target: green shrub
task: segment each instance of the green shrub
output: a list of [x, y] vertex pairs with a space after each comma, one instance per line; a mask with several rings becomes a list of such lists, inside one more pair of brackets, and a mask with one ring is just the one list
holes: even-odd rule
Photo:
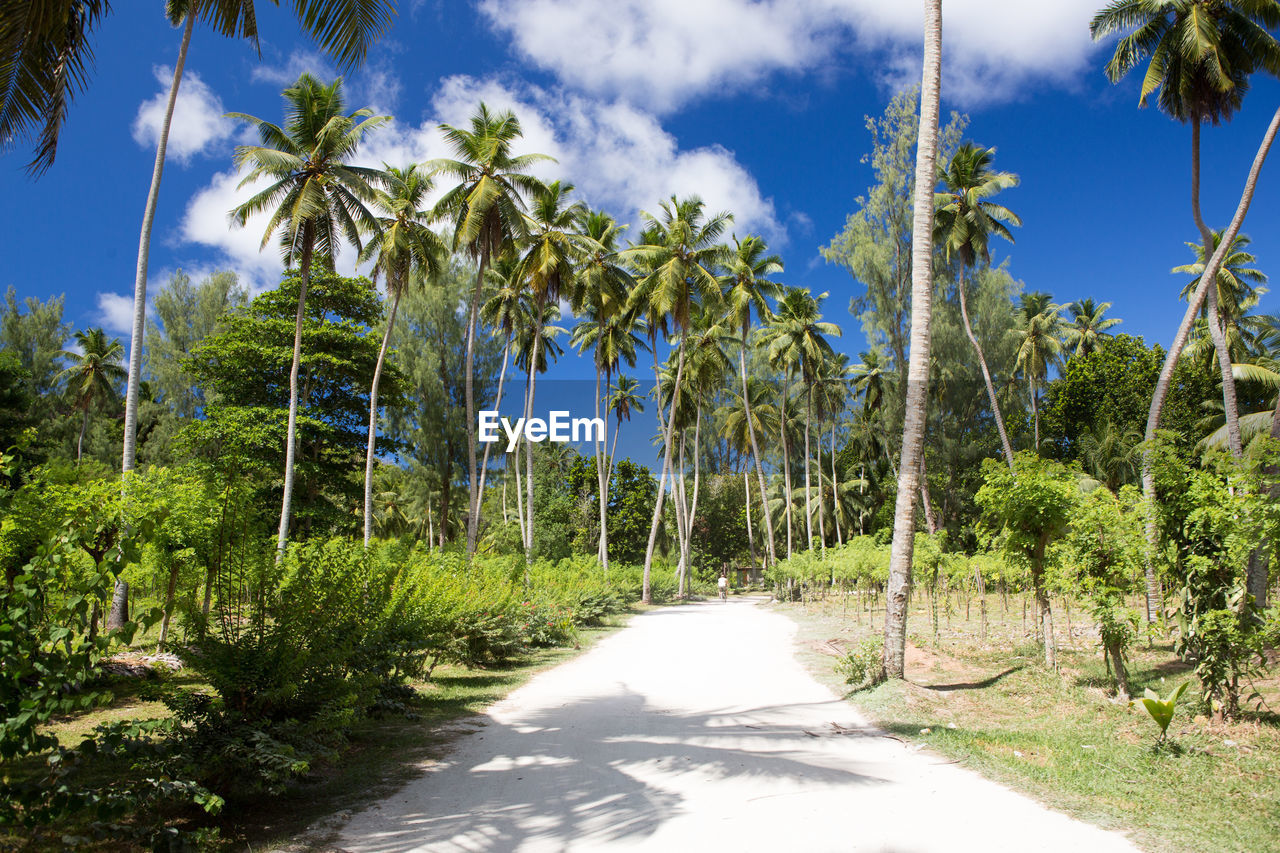
[[836, 662], [836, 670], [854, 690], [860, 690], [878, 683], [883, 679], [883, 638], [877, 635], [864, 638]]

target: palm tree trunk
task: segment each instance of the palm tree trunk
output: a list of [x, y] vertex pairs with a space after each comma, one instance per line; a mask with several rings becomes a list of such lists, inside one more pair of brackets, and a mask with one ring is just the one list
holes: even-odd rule
[[[608, 570], [607, 547], [607, 519], [605, 469], [606, 464], [604, 458], [603, 447], [604, 435], [595, 441], [598, 488], [600, 530], [598, 544], [598, 558], [606, 575]], [[594, 403], [596, 419], [604, 424], [608, 421], [600, 419], [601, 387], [601, 370], [597, 359], [595, 398]]]
[[478, 318], [485, 274], [489, 259], [487, 246], [482, 245], [473, 295], [470, 306], [465, 348], [465, 390], [466, 422], [469, 466], [468, 475], [469, 509], [467, 525], [466, 553], [469, 557], [474, 553], [479, 523], [479, 502], [476, 437], [476, 417], [473, 382], [475, 340], [478, 330]]
[[290, 375], [290, 400], [288, 414], [286, 445], [286, 455], [281, 515], [278, 533], [275, 561], [278, 566], [283, 560], [287, 543], [294, 483], [294, 468], [297, 440], [297, 417], [299, 394], [299, 377], [303, 328], [305, 317], [305, 303], [311, 277], [311, 265], [314, 243], [314, 222], [308, 221], [303, 227], [303, 242], [301, 254], [301, 281], [295, 323], [295, 336]]
[[[682, 379], [687, 331], [682, 331], [679, 346], [677, 370], [671, 405], [671, 417], [667, 419], [664, 431], [664, 457], [662, 476], [659, 481], [661, 487], [667, 472], [671, 470], [672, 450], [672, 432]], [[665, 489], [660, 487], [657, 493], [654, 512], [647, 544], [642, 583], [642, 603], [651, 603], [650, 577], [653, 556], [660, 524], [665, 494]], [[661, 401], [657, 400], [657, 407], [660, 422], [662, 418]]]
[[372, 481], [377, 430], [378, 391], [391, 336], [393, 331], [404, 282], [396, 282], [392, 296], [392, 306], [380, 348], [371, 386], [370, 401], [370, 416], [366, 450], [364, 492], [364, 548], [368, 548], [372, 533]]
[[743, 392], [744, 409], [761, 499], [764, 511], [767, 538], [765, 552], [768, 564], [772, 565], [776, 560], [774, 533], [772, 520], [768, 508], [767, 490], [757, 438], [755, 434], [750, 405], [745, 357], [745, 350], [748, 330], [744, 329], [743, 345], [740, 351], [740, 368]]
[[89, 419], [90, 405], [87, 399], [84, 406], [84, 414], [77, 444], [77, 453], [76, 460], [77, 464], [81, 463], [83, 443], [87, 430]]
[[1038, 408], [1038, 391], [1033, 377], [1030, 381], [1030, 386], [1031, 406], [1033, 414], [1033, 439], [1035, 444], [1033, 450], [1039, 456], [1040, 438], [1040, 422]]
[[671, 471], [671, 485], [677, 520], [677, 544], [678, 554], [677, 577], [678, 584], [677, 597], [683, 600], [686, 591], [685, 580], [687, 567], [686, 560], [689, 531], [687, 512], [687, 500], [684, 463], [686, 447], [685, 433], [682, 429], [680, 436], [680, 449], [675, 468]]
[[[527, 526], [525, 583], [527, 588], [531, 580], [529, 570], [533, 560], [534, 540], [534, 517], [533, 496], [534, 488], [532, 447], [528, 446], [526, 461], [526, 492]], [[528, 395], [526, 401], [525, 420], [527, 424], [532, 415], [535, 392], [536, 375], [544, 313], [543, 298], [538, 298], [535, 307], [535, 315], [534, 334], [529, 369]]]
[[[504, 383], [509, 360], [511, 338], [508, 338], [504, 351], [502, 367], [500, 371], [499, 380], [494, 407], [494, 411], [499, 411], [503, 397]], [[492, 447], [495, 442], [486, 442], [484, 452], [479, 471], [479, 493], [483, 497], [487, 476], [487, 467]], [[505, 480], [504, 482], [504, 522], [505, 520]]]
[[932, 276], [934, 200], [933, 191], [936, 172], [941, 66], [942, 0], [925, 0], [924, 55], [914, 193], [912, 249], [912, 310], [908, 380], [905, 398], [903, 435], [886, 602], [884, 657], [885, 676], [900, 679], [904, 677], [907, 601], [910, 588], [915, 526], [915, 501], [928, 401], [933, 284]]
[[[1188, 306], [1173, 342], [1167, 354], [1155, 387], [1145, 432], [1145, 441], [1149, 442], [1155, 438], [1163, 406], [1170, 390], [1173, 371], [1185, 345], [1195, 318], [1200, 312], [1210, 283], [1216, 282], [1218, 273], [1230, 247], [1238, 235], [1253, 199], [1261, 169], [1280, 128], [1280, 108], [1276, 109], [1251, 166], [1237, 209], [1216, 250], [1206, 260], [1200, 283], [1188, 301]], [[1149, 548], [1145, 566], [1147, 586], [1147, 622], [1153, 622], [1162, 598], [1159, 579], [1154, 570], [1154, 554], [1158, 546], [1158, 534], [1154, 514], [1149, 514], [1146, 529]], [[1144, 495], [1150, 504], [1156, 500], [1151, 451], [1143, 452], [1142, 476]]]
[[972, 345], [977, 356], [1007, 463], [1012, 471], [1015, 467], [1014, 456], [984, 353], [972, 328], [967, 309], [965, 266], [962, 262], [959, 272], [957, 289], [965, 333]]
[[789, 560], [793, 554], [792, 507], [792, 495], [790, 469], [790, 450], [787, 438], [788, 434], [787, 413], [788, 393], [787, 389], [790, 382], [790, 375], [789, 370], [784, 380], [782, 404], [780, 415], [784, 481], [784, 507], [787, 531], [787, 556]]
[[524, 510], [523, 481], [521, 470], [520, 442], [517, 443], [512, 456], [512, 465], [515, 471], [516, 481], [517, 512], [522, 543], [522, 548], [528, 550], [526, 519]]
[[123, 472], [133, 471], [135, 464], [137, 415], [146, 310], [146, 292], [150, 243], [165, 159], [169, 132], [196, 15], [189, 11], [187, 15], [158, 140], [152, 179], [145, 206], [135, 275], [134, 308], [126, 394], [122, 468]]
[[691, 570], [691, 545], [693, 530], [693, 524], [696, 517], [699, 498], [700, 480], [700, 439], [701, 407], [699, 406], [695, 420], [695, 429], [693, 463], [694, 467], [693, 496], [686, 518], [685, 570], [688, 574]]
[[[1207, 313], [1207, 322], [1220, 369], [1223, 392], [1225, 424], [1229, 447], [1234, 457], [1239, 459], [1243, 452], [1236, 391], [1231, 359], [1219, 314], [1217, 285], [1215, 281], [1206, 291]], [[1207, 261], [1214, 252], [1212, 232], [1204, 221], [1200, 203], [1201, 128], [1202, 122], [1197, 114], [1192, 119], [1192, 166], [1191, 199], [1194, 220], [1201, 236], [1203, 247], [1203, 256]]]
[[836, 445], [835, 440], [836, 424], [833, 416], [831, 428], [831, 471], [833, 494], [833, 514], [838, 544], [844, 545], [840, 522], [839, 501], [836, 460]]
[[743, 471], [744, 483], [744, 509], [749, 548], [753, 567], [757, 564], [758, 558], [754, 538], [753, 527], [751, 519], [750, 480], [748, 465], [744, 465]]
[[806, 385], [805, 436], [804, 459], [806, 539], [806, 550], [812, 550], [813, 528], [811, 490], [810, 477], [810, 457], [811, 453], [810, 440], [810, 429], [812, 406], [812, 388]]

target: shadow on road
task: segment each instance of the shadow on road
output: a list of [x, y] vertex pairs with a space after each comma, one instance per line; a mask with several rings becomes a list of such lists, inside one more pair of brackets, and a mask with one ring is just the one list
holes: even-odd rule
[[[811, 750], [813, 737], [877, 737], [876, 733], [846, 729], [817, 732], [759, 722], [759, 710], [684, 715], [649, 709], [640, 695], [629, 693], [583, 699], [537, 714], [522, 716], [518, 727], [492, 722], [460, 741], [443, 766], [384, 801], [381, 814], [369, 821], [359, 815], [347, 832], [350, 848], [381, 853], [415, 850], [511, 851], [532, 839], [590, 839], [602, 842], [650, 836], [667, 820], [682, 814], [683, 798], [669, 787], [655, 785], [637, 777], [659, 773], [663, 779], [690, 773], [692, 782], [763, 778], [827, 784], [878, 784], [884, 780], [851, 767], [823, 766]], [[786, 713], [786, 705], [764, 710]], [[754, 718], [758, 722], [742, 723], [735, 718]], [[775, 794], [758, 798], [765, 801], [779, 797]]]

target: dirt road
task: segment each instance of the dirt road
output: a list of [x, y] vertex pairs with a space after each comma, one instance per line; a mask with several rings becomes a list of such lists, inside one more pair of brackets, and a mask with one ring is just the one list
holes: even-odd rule
[[344, 826], [336, 846], [353, 853], [404, 851], [579, 851], [650, 850], [666, 853], [737, 851], [1083, 851], [1102, 853], [1136, 850], [1122, 837], [1069, 818], [936, 757], [877, 733], [848, 705], [806, 673], [793, 655], [795, 627], [790, 620], [747, 601], [715, 602], [647, 612], [582, 656], [538, 677], [493, 707], [473, 733], [462, 736], [444, 761], [388, 799], [355, 816]]

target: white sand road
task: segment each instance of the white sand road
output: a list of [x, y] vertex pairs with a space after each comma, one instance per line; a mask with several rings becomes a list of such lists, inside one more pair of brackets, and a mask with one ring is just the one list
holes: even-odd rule
[[351, 853], [407, 851], [570, 851], [656, 850], [666, 853], [736, 851], [1086, 851], [1096, 853], [1137, 850], [1124, 837], [1064, 816], [926, 751], [917, 751], [876, 731], [849, 705], [813, 679], [794, 658], [795, 623], [750, 601], [713, 602], [648, 611], [583, 655], [537, 677], [489, 710], [436, 767], [345, 823], [333, 846]]

